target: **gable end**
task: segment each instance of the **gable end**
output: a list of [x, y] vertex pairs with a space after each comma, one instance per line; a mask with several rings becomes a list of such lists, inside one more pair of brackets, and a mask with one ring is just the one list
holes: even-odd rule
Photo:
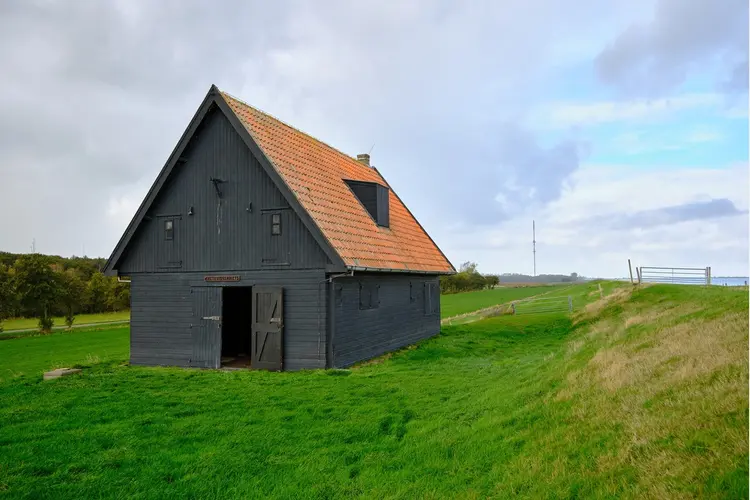
[[227, 105], [217, 88], [213, 84], [166, 163], [160, 172], [113, 251], [104, 268], [105, 275], [116, 275], [119, 264], [139, 228], [148, 218], [147, 214], [167, 182], [174, 168], [184, 160], [182, 156], [203, 121], [212, 109], [220, 110], [278, 189], [332, 263], [328, 269], [332, 271], [342, 271], [346, 269], [343, 260], [327, 240], [317, 225], [299, 202], [294, 194], [279, 175], [245, 128]]

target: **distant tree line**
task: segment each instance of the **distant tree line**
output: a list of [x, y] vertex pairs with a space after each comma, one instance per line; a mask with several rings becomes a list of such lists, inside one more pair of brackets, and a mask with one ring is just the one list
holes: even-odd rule
[[105, 277], [101, 271], [105, 263], [105, 259], [72, 256], [68, 258], [38, 254], [16, 254], [0, 252], [0, 332], [3, 319], [15, 317], [31, 317], [38, 318], [40, 331], [49, 332], [53, 325], [53, 316], [63, 316], [68, 327], [72, 326], [77, 314], [125, 310], [129, 308], [130, 300], [129, 284], [119, 282], [113, 277]]
[[569, 275], [547, 274], [533, 276], [516, 273], [504, 273], [499, 275], [493, 274], [480, 274], [477, 269], [478, 265], [474, 262], [469, 261], [461, 264], [457, 273], [453, 275], [446, 276], [442, 276], [440, 280], [441, 293], [446, 294], [477, 290], [492, 288], [500, 284], [509, 283], [517, 284], [534, 283], [543, 284], [554, 283], [575, 282], [581, 279], [576, 272]]
[[555, 274], [542, 274], [534, 276], [516, 273], [504, 273], [500, 275], [500, 283], [538, 283], [542, 284], [551, 283], [556, 283], [575, 282], [584, 279], [574, 272], [569, 275]]
[[441, 293], [446, 294], [491, 288], [499, 284], [500, 281], [499, 276], [490, 274], [484, 275], [477, 271], [478, 264], [474, 262], [464, 262], [459, 268], [459, 272], [453, 275], [443, 276], [440, 279]]

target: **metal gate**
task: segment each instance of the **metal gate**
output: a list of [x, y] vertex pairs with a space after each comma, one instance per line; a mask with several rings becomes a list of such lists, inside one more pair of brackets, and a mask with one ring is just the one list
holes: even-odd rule
[[560, 296], [556, 297], [546, 297], [523, 299], [511, 303], [511, 311], [513, 315], [528, 314], [557, 313], [569, 313], [573, 311], [573, 303], [572, 296]]
[[193, 317], [191, 325], [192, 339], [192, 355], [189, 366], [205, 368], [219, 368], [221, 360], [221, 295], [222, 289], [218, 287], [192, 287], [191, 291], [193, 308]]
[[253, 286], [251, 353], [252, 357], [251, 368], [256, 369], [261, 369], [278, 371], [282, 370], [283, 364], [283, 289], [279, 287]]
[[636, 268], [638, 283], [658, 283], [711, 285], [711, 267], [699, 268], [693, 268], [649, 267], [643, 266]]

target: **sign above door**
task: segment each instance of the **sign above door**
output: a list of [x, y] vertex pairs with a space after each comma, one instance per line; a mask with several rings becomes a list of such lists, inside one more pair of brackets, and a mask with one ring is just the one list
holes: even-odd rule
[[240, 275], [212, 275], [210, 276], [205, 276], [203, 281], [210, 282], [236, 282], [240, 281]]

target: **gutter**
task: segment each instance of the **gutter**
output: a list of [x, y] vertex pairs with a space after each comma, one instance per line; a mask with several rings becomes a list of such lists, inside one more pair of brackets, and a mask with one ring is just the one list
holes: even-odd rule
[[444, 275], [451, 275], [456, 274], [455, 272], [445, 271], [430, 271], [403, 269], [381, 268], [364, 267], [352, 266], [348, 266], [347, 269], [349, 269], [353, 272], [354, 271], [367, 272], [385, 272], [394, 273], [417, 274]]

